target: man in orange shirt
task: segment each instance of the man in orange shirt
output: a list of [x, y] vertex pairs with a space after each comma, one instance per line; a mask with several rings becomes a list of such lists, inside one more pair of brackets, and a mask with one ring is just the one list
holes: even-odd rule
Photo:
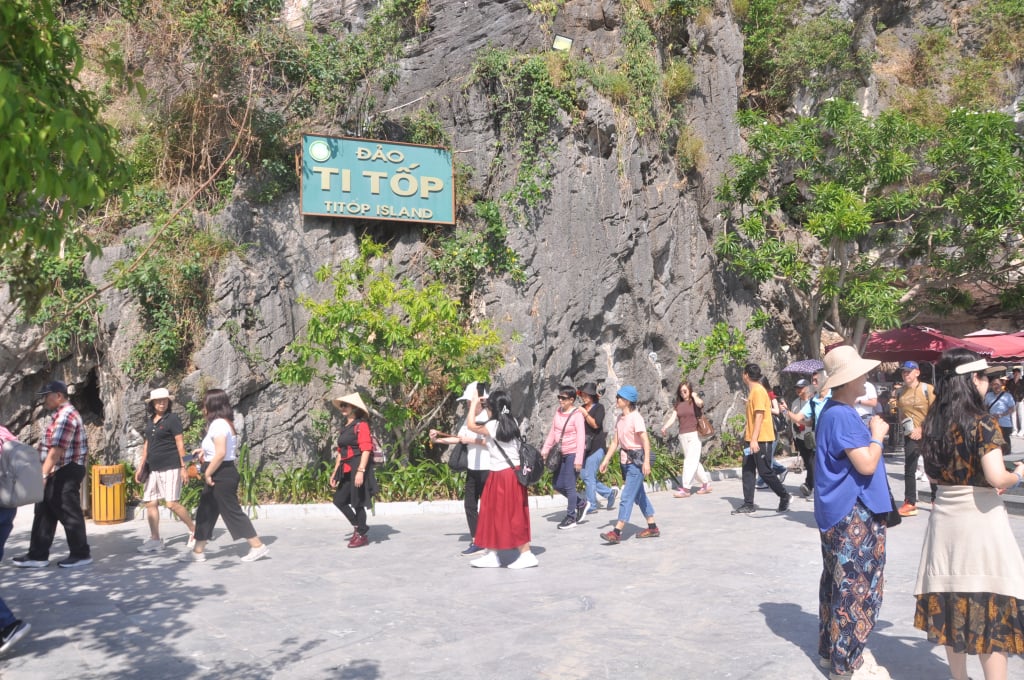
[[743, 504], [735, 510], [732, 514], [748, 514], [758, 510], [754, 503], [755, 481], [758, 474], [780, 498], [778, 513], [788, 510], [791, 497], [772, 468], [770, 461], [776, 437], [771, 416], [771, 405], [769, 395], [760, 382], [762, 375], [760, 367], [756, 364], [747, 364], [744, 368], [742, 379], [748, 390], [748, 398], [746, 406], [746, 426], [744, 438], [746, 442], [742, 472]]
[[917, 515], [917, 482], [916, 475], [920, 452], [920, 443], [922, 436], [922, 425], [930, 407], [935, 400], [934, 387], [919, 380], [920, 372], [918, 363], [914, 361], [906, 361], [900, 366], [904, 384], [896, 397], [900, 421], [905, 433], [904, 450], [905, 486], [904, 503], [898, 510], [899, 514], [905, 517]]

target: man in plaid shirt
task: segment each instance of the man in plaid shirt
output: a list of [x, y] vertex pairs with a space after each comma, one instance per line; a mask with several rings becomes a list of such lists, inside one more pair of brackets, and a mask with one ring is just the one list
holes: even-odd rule
[[49, 554], [58, 522], [63, 525], [71, 555], [57, 564], [63, 568], [73, 568], [88, 565], [92, 560], [86, 534], [84, 515], [81, 507], [80, 490], [85, 474], [85, 464], [88, 448], [85, 430], [79, 412], [69, 403], [67, 385], [60, 381], [51, 381], [39, 393], [44, 399], [44, 407], [55, 412], [40, 445], [44, 483], [44, 499], [36, 504], [28, 554], [12, 559], [15, 566], [41, 568], [49, 565]]

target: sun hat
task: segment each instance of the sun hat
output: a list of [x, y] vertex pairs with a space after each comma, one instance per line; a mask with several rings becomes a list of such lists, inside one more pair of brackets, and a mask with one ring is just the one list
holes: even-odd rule
[[475, 381], [470, 383], [466, 386], [462, 395], [456, 399], [459, 401], [468, 401], [478, 394], [480, 399], [486, 399], [488, 395], [486, 388], [481, 389], [479, 381]]
[[971, 373], [983, 372], [987, 375], [997, 377], [1001, 374], [1005, 375], [1005, 368], [1000, 366], [990, 366], [985, 358], [979, 358], [962, 364], [957, 365], [953, 370], [954, 374], [963, 375]]
[[598, 390], [596, 383], [592, 382], [587, 382], [580, 387], [579, 392], [591, 396], [595, 399], [599, 399], [599, 395]]
[[901, 364], [900, 369], [903, 370], [908, 370], [919, 369], [919, 365], [916, 361], [912, 361], [908, 360]]
[[173, 398], [166, 388], [158, 388], [151, 391], [148, 398], [144, 400], [146, 404], [158, 399], [167, 399], [171, 402], [173, 402]]
[[838, 386], [844, 385], [876, 368], [881, 362], [877, 360], [863, 359], [854, 347], [846, 345], [834, 348], [824, 358], [825, 369], [829, 375], [821, 388], [824, 393]]
[[634, 404], [638, 403], [638, 391], [633, 385], [625, 385], [617, 391], [616, 396], [624, 399]]
[[58, 380], [49, 382], [37, 393], [40, 397], [50, 393], [59, 393], [68, 396], [68, 389], [66, 383]]
[[369, 412], [360, 395], [356, 392], [333, 398], [332, 403], [335, 407], [340, 408], [342, 404], [347, 404], [361, 410], [364, 416], [368, 416]]

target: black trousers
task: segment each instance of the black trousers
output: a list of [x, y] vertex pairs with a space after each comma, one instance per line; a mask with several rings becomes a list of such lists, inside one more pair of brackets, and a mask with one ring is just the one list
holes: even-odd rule
[[814, 488], [815, 451], [807, 446], [802, 438], [794, 438], [795, 445], [803, 462], [805, 470], [805, 480], [804, 484], [810, 489]]
[[361, 504], [351, 505], [354, 489], [353, 475], [349, 474], [345, 476], [339, 485], [333, 497], [332, 502], [342, 513], [357, 532], [364, 535], [368, 532], [367, 517], [367, 509]]
[[759, 442], [759, 451], [744, 457], [742, 469], [742, 484], [744, 504], [753, 504], [754, 498], [756, 477], [760, 475], [767, 485], [771, 489], [781, 498], [787, 498], [789, 494], [774, 471], [770, 462], [774, 442]]
[[91, 555], [87, 540], [84, 515], [81, 506], [81, 484], [85, 474], [85, 467], [71, 462], [59, 468], [45, 481], [43, 500], [35, 504], [35, 511], [30, 540], [29, 558], [33, 560], [48, 560], [58, 521], [63, 525], [71, 557], [86, 558]]
[[222, 462], [213, 475], [214, 486], [204, 485], [195, 517], [195, 539], [206, 541], [212, 539], [212, 532], [219, 517], [223, 517], [225, 525], [233, 539], [243, 538], [248, 539], [256, 537], [257, 533], [247, 515], [242, 509], [238, 498], [239, 476], [236, 466], [233, 462]]
[[909, 437], [905, 437], [904, 442], [904, 450], [905, 464], [904, 468], [905, 476], [905, 488], [904, 501], [913, 505], [917, 504], [917, 484], [916, 475], [920, 453], [920, 440], [914, 440]]
[[471, 538], [475, 538], [479, 514], [479, 503], [489, 472], [488, 470], [473, 470], [471, 469], [466, 471], [466, 477], [464, 491], [464, 507], [469, 531]]

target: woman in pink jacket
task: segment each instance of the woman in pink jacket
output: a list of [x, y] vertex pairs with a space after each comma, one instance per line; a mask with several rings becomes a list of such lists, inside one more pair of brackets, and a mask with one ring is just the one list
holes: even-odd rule
[[558, 529], [568, 529], [576, 526], [587, 510], [586, 500], [577, 494], [577, 481], [584, 462], [586, 436], [584, 419], [581, 410], [575, 406], [576, 390], [570, 386], [560, 386], [558, 393], [559, 406], [554, 415], [551, 427], [540, 452], [545, 459], [550, 455], [555, 455], [552, 449], [559, 444], [562, 461], [555, 478], [554, 488], [567, 497], [567, 513], [562, 522], [558, 525]]

